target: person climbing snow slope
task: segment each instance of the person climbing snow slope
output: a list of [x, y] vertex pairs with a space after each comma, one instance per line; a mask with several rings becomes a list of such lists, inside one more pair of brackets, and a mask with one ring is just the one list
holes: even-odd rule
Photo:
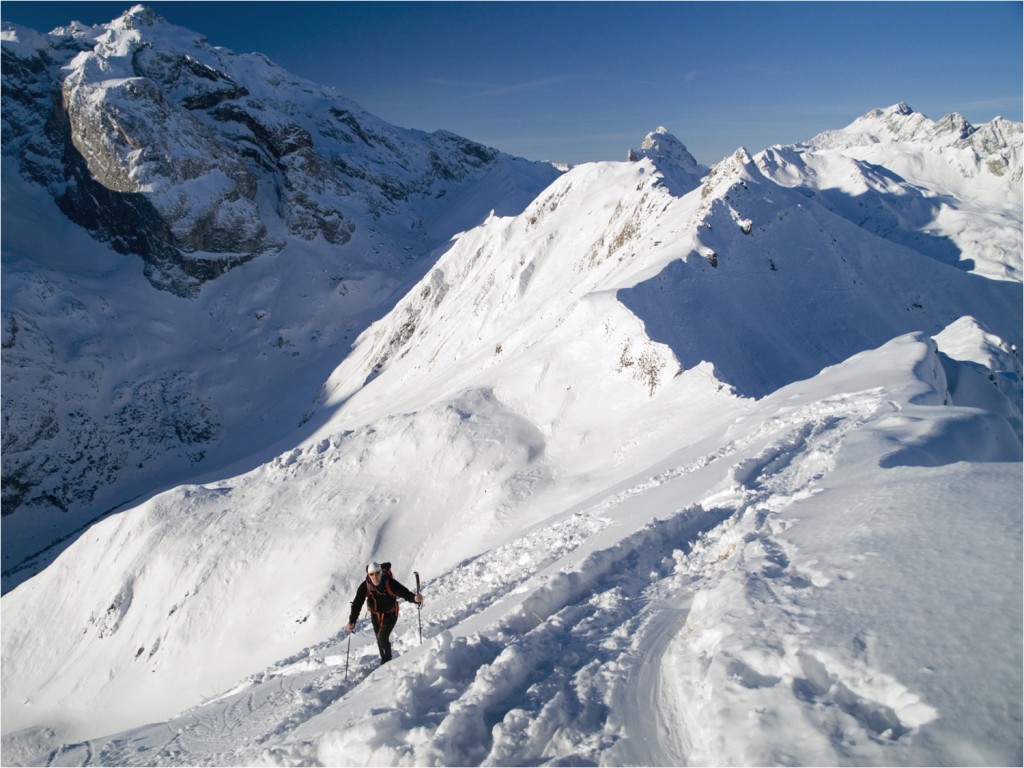
[[399, 612], [398, 598], [414, 603], [422, 603], [421, 595], [413, 593], [393, 577], [390, 568], [390, 563], [371, 562], [366, 568], [367, 576], [359, 586], [352, 604], [347, 631], [353, 632], [364, 602], [366, 602], [376, 637], [382, 665], [390, 661], [392, 657], [390, 635], [396, 624]]

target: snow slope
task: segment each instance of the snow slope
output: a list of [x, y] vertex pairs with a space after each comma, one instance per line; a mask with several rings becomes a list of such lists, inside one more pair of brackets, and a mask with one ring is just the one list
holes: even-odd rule
[[[715, 208], [699, 186], [679, 199], [666, 190], [648, 161], [578, 168], [564, 178], [580, 195], [555, 187], [514, 220], [495, 219], [464, 235], [390, 316], [370, 329], [324, 390], [332, 420], [301, 446], [246, 474], [177, 489], [96, 526], [49, 569], [5, 598], [4, 649], [25, 664], [4, 673], [6, 748], [28, 760], [46, 758], [47, 742], [91, 738], [59, 759], [110, 762], [524, 763], [544, 760], [649, 763], [925, 763], [953, 753], [967, 762], [1011, 762], [1020, 742], [974, 735], [1012, 731], [1020, 613], [1013, 600], [1019, 593], [1019, 360], [973, 317], [936, 332], [948, 352], [916, 333], [756, 400], [735, 396], [707, 362], [685, 369], [616, 298], [678, 262], [641, 247], [621, 261], [598, 233], [637, 230], [622, 242], [643, 241], [642, 221], [657, 230], [659, 209], [671, 223]], [[356, 688], [373, 655], [365, 628], [354, 643], [353, 680], [344, 681], [338, 628], [354, 586], [351, 563], [383, 555], [429, 575], [424, 650], [413, 643], [411, 615], [404, 619], [399, 661]], [[938, 290], [947, 279], [981, 312], [997, 308], [1002, 286], [898, 249]], [[198, 693], [231, 693], [162, 725], [105, 740], [92, 737], [189, 708]], [[1004, 378], [1003, 388], [950, 387], [981, 369]], [[581, 221], [578, 205], [600, 216], [601, 230], [569, 229], [554, 214]], [[981, 716], [968, 690], [996, 697], [1004, 714]], [[958, 647], [990, 647], [980, 667], [952, 657]], [[53, 613], [40, 644], [34, 606], [45, 599]], [[63, 585], [93, 573], [94, 599]], [[936, 570], [977, 577], [937, 589]], [[921, 661], [923, 639], [937, 644], [934, 664]], [[649, 711], [655, 695], [662, 724], [629, 714]], [[998, 552], [980, 572], [976, 552]], [[574, 244], [545, 250], [560, 234]], [[729, 274], [726, 257], [708, 275]], [[708, 246], [684, 239], [686, 254]]]
[[[724, 409], [704, 437], [502, 543], [426, 577], [422, 646], [411, 607], [401, 617], [394, 663], [373, 672], [373, 637], [364, 625], [348, 647], [338, 627], [356, 578], [348, 568], [323, 588], [337, 618], [307, 636], [321, 638], [229, 687], [208, 669], [202, 683], [188, 678], [191, 665], [174, 658], [182, 689], [204, 684], [212, 700], [162, 722], [98, 739], [130, 688], [105, 703], [89, 738], [48, 752], [38, 730], [5, 737], [5, 760], [61, 764], [513, 764], [585, 762], [604, 764], [1012, 764], [1020, 757], [1020, 446], [1009, 425], [985, 411], [944, 405], [944, 374], [933, 342], [912, 334], [739, 409]], [[242, 632], [262, 646], [285, 633], [304, 636], [302, 619], [315, 596], [291, 590], [294, 621], [274, 626], [268, 601], [251, 599], [200, 631]], [[205, 591], [231, 590], [271, 570], [279, 583], [300, 584], [287, 570], [319, 559], [308, 543], [285, 536], [265, 545], [264, 568], [235, 563], [241, 578], [230, 586], [207, 582]], [[186, 504], [193, 517], [242, 506], [227, 500], [270, 481], [257, 476], [237, 485], [183, 489], [156, 505]], [[156, 652], [120, 662], [142, 686], [158, 683], [164, 661], [180, 648], [167, 637]], [[333, 449], [310, 449], [289, 465], [311, 484]], [[95, 534], [132, 547], [127, 524], [108, 521]], [[260, 533], [248, 524], [233, 535], [235, 552], [252, 550]], [[259, 605], [260, 631], [245, 633], [237, 618], [245, 606]], [[475, 523], [472, 513], [462, 512], [448, 530]], [[58, 577], [49, 570], [12, 595]], [[220, 636], [204, 634], [206, 653], [216, 653]], [[319, 507], [308, 493], [290, 509]], [[123, 612], [123, 632], [134, 624], [134, 610]], [[172, 635], [173, 615], [157, 625]], [[719, 406], [711, 394], [694, 407]], [[144, 580], [160, 579], [154, 563]]]
[[[691, 764], [1020, 764], [1022, 752], [1021, 308], [1019, 211], [998, 203], [998, 186], [1019, 197], [1019, 155], [951, 167], [947, 135], [900, 106], [865, 116], [863, 130], [751, 155], [743, 148], [710, 170], [697, 165], [678, 139], [659, 128], [621, 163], [584, 164], [563, 174], [516, 215], [493, 215], [432, 248], [420, 279], [372, 324], [370, 310], [411, 275], [365, 274], [350, 285], [356, 308], [339, 317], [336, 292], [307, 290], [333, 263], [315, 246], [243, 264], [202, 287], [198, 316], [171, 313], [184, 298], [146, 292], [140, 265], [17, 209], [25, 232], [38, 225], [48, 247], [72, 239], [85, 257], [81, 272], [45, 285], [27, 250], [13, 261], [42, 309], [58, 306], [69, 329], [95, 321], [91, 348], [117, 358], [127, 342], [92, 317], [127, 306], [158, 331], [167, 351], [238, 417], [216, 471], [194, 472], [91, 526], [47, 566], [2, 596], [2, 759], [5, 764], [216, 765]], [[366, 561], [391, 560], [405, 585], [423, 575], [426, 606], [403, 608], [392, 664], [376, 670], [373, 633], [364, 619], [350, 639], [341, 629]], [[307, 413], [294, 433], [233, 386], [251, 379], [279, 400], [282, 414]], [[980, 243], [963, 259], [966, 234], [943, 211], [964, 222], [988, 215], [998, 226], [970, 228]], [[61, 290], [76, 281], [92, 285], [96, 298], [79, 306]], [[116, 373], [129, 387], [149, 357], [134, 355]], [[862, 145], [887, 153], [899, 170], [857, 158]], [[505, 171], [484, 182], [507, 191]], [[181, 347], [180, 333], [211, 339]], [[101, 364], [89, 379], [110, 387]], [[453, 204], [447, 225], [467, 211]]]
[[901, 103], [882, 110], [873, 110], [841, 130], [824, 132], [803, 146], [766, 150], [763, 164], [780, 184], [788, 177], [829, 201], [840, 214], [880, 235], [976, 273], [999, 279], [1022, 280], [1022, 265], [1019, 244], [1022, 221], [1022, 149], [1024, 138], [1021, 124], [998, 118], [977, 128], [955, 113], [935, 122]]

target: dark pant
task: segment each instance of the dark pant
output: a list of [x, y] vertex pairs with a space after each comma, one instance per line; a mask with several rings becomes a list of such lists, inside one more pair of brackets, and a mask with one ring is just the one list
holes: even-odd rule
[[397, 622], [398, 614], [393, 612], [379, 613], [372, 612], [371, 619], [377, 641], [382, 664], [389, 662], [392, 657], [392, 650], [390, 640], [390, 635]]

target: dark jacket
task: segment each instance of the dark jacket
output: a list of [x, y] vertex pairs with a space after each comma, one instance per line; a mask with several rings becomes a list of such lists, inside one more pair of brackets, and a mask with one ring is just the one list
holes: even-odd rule
[[382, 575], [380, 587], [375, 587], [368, 576], [360, 585], [352, 604], [349, 620], [350, 625], [356, 623], [364, 603], [368, 603], [368, 610], [373, 613], [398, 613], [398, 597], [410, 602], [415, 602], [415, 594], [391, 576], [386, 572]]

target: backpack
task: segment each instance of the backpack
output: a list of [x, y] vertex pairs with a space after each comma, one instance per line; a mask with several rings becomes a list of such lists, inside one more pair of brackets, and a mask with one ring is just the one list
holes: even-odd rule
[[[399, 613], [399, 601], [391, 586], [391, 582], [393, 578], [390, 562], [381, 562], [381, 568], [382, 576], [381, 585], [394, 602], [393, 608], [387, 609], [387, 612]], [[374, 589], [367, 574], [367, 607], [370, 612], [382, 613], [384, 612], [376, 610], [376, 601], [374, 595]]]

